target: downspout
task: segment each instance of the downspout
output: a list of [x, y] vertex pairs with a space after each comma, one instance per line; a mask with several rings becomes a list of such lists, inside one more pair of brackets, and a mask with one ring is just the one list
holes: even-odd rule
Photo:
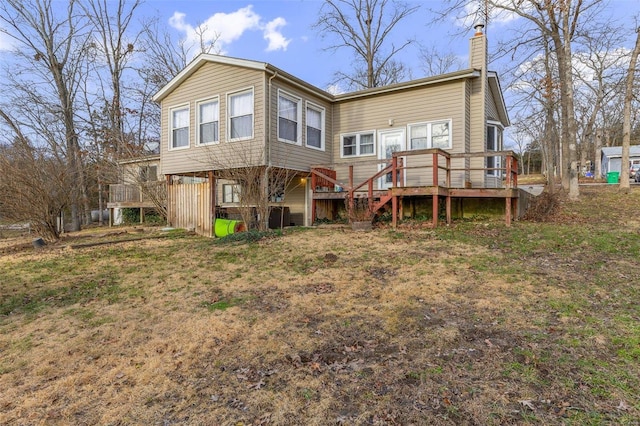
[[269, 79], [268, 86], [268, 99], [267, 104], [268, 112], [267, 117], [268, 115], [267, 130], [266, 146], [267, 152], [267, 168], [271, 168], [271, 152], [270, 147], [271, 125], [271, 97], [272, 81], [278, 74], [277, 69]]
[[[271, 166], [271, 148], [270, 144], [271, 138], [271, 106], [272, 84], [272, 80], [278, 75], [278, 71], [276, 69], [273, 74], [269, 79], [268, 83], [267, 116], [267, 134], [265, 140], [266, 155], [265, 182], [265, 196], [267, 199], [267, 206], [269, 206], [269, 183], [268, 179]], [[267, 217], [261, 219], [265, 222], [265, 229], [268, 229], [269, 217], [270, 209], [268, 207], [267, 209]]]

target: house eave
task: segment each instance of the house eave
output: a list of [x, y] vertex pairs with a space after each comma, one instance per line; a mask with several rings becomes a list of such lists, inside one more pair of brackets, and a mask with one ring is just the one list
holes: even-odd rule
[[153, 101], [157, 102], [161, 101], [195, 72], [206, 63], [216, 63], [236, 66], [263, 71], [267, 69], [268, 65], [267, 63], [211, 54], [202, 53], [195, 58], [180, 72], [153, 96]]
[[495, 100], [497, 105], [496, 105], [500, 119], [503, 123], [505, 127], [510, 126], [510, 121], [503, 94], [501, 88], [498, 75], [495, 71], [488, 71], [488, 80], [490, 88], [492, 92], [497, 94], [498, 96]]
[[142, 163], [155, 161], [159, 161], [160, 159], [160, 154], [152, 154], [154, 155], [149, 155], [124, 159], [118, 160], [117, 163], [121, 165], [129, 164]]
[[445, 82], [468, 79], [469, 78], [476, 78], [481, 76], [481, 71], [474, 69], [468, 69], [450, 73], [413, 80], [408, 81], [385, 86], [366, 89], [359, 91], [335, 95], [335, 101], [341, 101], [350, 100], [407, 89], [409, 89], [437, 84]]

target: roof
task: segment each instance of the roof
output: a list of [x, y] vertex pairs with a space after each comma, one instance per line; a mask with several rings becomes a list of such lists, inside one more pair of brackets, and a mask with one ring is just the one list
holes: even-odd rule
[[500, 96], [498, 98], [494, 98], [496, 106], [499, 116], [501, 122], [505, 124], [505, 126], [509, 126], [510, 122], [503, 94], [497, 73], [492, 71], [488, 71], [488, 80], [491, 92], [492, 93], [496, 93]]
[[268, 63], [225, 56], [202, 53], [196, 57], [179, 73], [153, 96], [153, 100], [157, 102], [161, 101], [195, 72], [200, 68], [207, 63], [214, 63], [231, 65], [270, 73], [272, 75], [277, 75], [287, 80], [291, 83], [305, 90], [310, 91], [327, 100], [333, 101], [333, 95], [310, 84]]
[[118, 160], [117, 162], [122, 165], [127, 164], [143, 163], [148, 162], [159, 161], [160, 159], [160, 154], [149, 154], [151, 155], [146, 155], [138, 157], [135, 157]]
[[[602, 148], [602, 155], [611, 158], [616, 158], [622, 156], [622, 149], [621, 145], [616, 147], [606, 147]], [[640, 157], [640, 145], [630, 145], [630, 156], [636, 156]]]
[[[370, 88], [353, 92], [334, 95], [308, 83], [303, 80], [267, 63], [212, 54], [201, 53], [195, 58], [179, 73], [153, 96], [153, 100], [158, 102], [163, 99], [201, 67], [207, 63], [214, 63], [231, 65], [261, 71], [277, 76], [302, 89], [310, 92], [330, 102], [338, 102], [372, 96], [407, 89], [422, 87], [445, 82], [481, 77], [481, 71], [473, 68], [398, 83], [380, 87]], [[506, 126], [510, 125], [509, 119], [497, 73], [490, 71], [487, 73], [489, 84], [489, 89], [494, 94], [498, 94], [494, 98], [500, 119]]]

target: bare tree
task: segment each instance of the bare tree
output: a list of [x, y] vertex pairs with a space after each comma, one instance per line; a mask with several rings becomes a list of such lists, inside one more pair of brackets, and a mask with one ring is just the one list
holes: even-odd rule
[[58, 219], [69, 200], [72, 187], [68, 181], [68, 167], [60, 158], [50, 154], [47, 149], [34, 147], [23, 133], [20, 125], [4, 111], [0, 108], [0, 119], [12, 130], [6, 138], [11, 140], [4, 145], [0, 144], [0, 168], [3, 172], [3, 182], [0, 186], [0, 214], [7, 219], [19, 222], [27, 222], [34, 231], [48, 241], [57, 240], [59, 235]]
[[[513, 15], [521, 18], [522, 25], [518, 25], [517, 32], [524, 37], [511, 37], [501, 45], [502, 52], [511, 54], [511, 58], [520, 57], [530, 58], [525, 52], [540, 45], [537, 41], [542, 38], [552, 45], [550, 52], [557, 68], [557, 79], [559, 90], [559, 101], [561, 114], [560, 131], [562, 146], [562, 169], [563, 187], [568, 190], [570, 199], [576, 199], [579, 195], [577, 157], [577, 125], [575, 117], [574, 88], [573, 46], [581, 36], [588, 33], [590, 28], [602, 22], [602, 0], [486, 0], [488, 16], [500, 13]], [[454, 0], [453, 10], [465, 10], [466, 2]]]
[[[125, 73], [134, 54], [141, 33], [131, 33], [130, 28], [135, 12], [140, 4], [140, 0], [119, 0], [115, 3], [107, 0], [88, 0], [81, 5], [92, 25], [94, 40], [90, 45], [92, 60], [87, 62], [87, 70], [83, 73], [85, 106], [87, 111], [87, 119], [86, 126], [91, 148], [89, 152], [97, 186], [99, 212], [103, 211], [103, 186], [106, 181], [111, 181], [116, 174], [118, 159], [131, 155], [140, 155], [140, 142], [131, 136], [141, 134], [135, 129], [129, 130], [124, 127], [128, 116], [135, 115], [137, 108], [124, 102], [126, 87], [124, 83]], [[99, 213], [99, 223], [102, 224], [103, 216]], [[91, 94], [90, 87], [98, 87]]]
[[[128, 38], [128, 31], [135, 12], [141, 2], [140, 0], [116, 0], [114, 12], [110, 8], [115, 2], [104, 0], [87, 0], [84, 9], [94, 28], [94, 34], [97, 41], [94, 45], [98, 52], [97, 59], [105, 64], [108, 78], [110, 83], [107, 87], [111, 95], [111, 99], [104, 99], [110, 130], [108, 136], [110, 140], [106, 140], [117, 159], [121, 156], [125, 149], [126, 141], [124, 124], [123, 83], [123, 75], [133, 54], [140, 34], [134, 34]], [[96, 77], [101, 79], [101, 74], [97, 73]]]
[[[90, 209], [76, 120], [76, 97], [79, 80], [79, 73], [86, 53], [87, 39], [86, 23], [80, 15], [76, 13], [76, 1], [70, 0], [67, 4], [64, 13], [58, 10], [53, 0], [6, 0], [0, 4], [0, 22], [4, 23], [2, 31], [11, 37], [17, 44], [14, 55], [22, 60], [17, 64], [22, 73], [17, 73], [15, 69], [11, 73], [14, 89], [21, 91], [24, 96], [41, 106], [61, 123], [64, 134], [64, 154], [69, 176], [74, 188], [74, 195], [70, 202], [72, 225], [72, 230], [80, 230], [79, 218], [80, 204], [84, 207], [85, 220], [90, 221]], [[24, 77], [22, 84], [17, 80], [16, 75]]]
[[612, 107], [622, 90], [624, 75], [623, 63], [626, 56], [620, 47], [623, 45], [621, 29], [605, 22], [600, 28], [593, 29], [583, 38], [582, 49], [574, 55], [574, 64], [576, 80], [576, 115], [578, 126], [579, 148], [581, 165], [585, 164], [587, 157], [594, 161], [596, 175], [601, 176], [600, 158], [601, 152], [601, 138], [597, 136], [598, 128], [602, 128], [605, 123], [605, 116], [616, 110]]
[[377, 87], [402, 81], [406, 73], [403, 65], [394, 58], [399, 52], [411, 44], [413, 40], [407, 40], [398, 45], [389, 42], [388, 37], [395, 27], [407, 17], [417, 11], [418, 7], [411, 7], [401, 1], [391, 0], [325, 0], [319, 14], [319, 18], [314, 26], [320, 33], [322, 37], [331, 37], [337, 40], [325, 49], [328, 50], [349, 49], [354, 55], [355, 59], [353, 72], [343, 71], [336, 71], [334, 83], [346, 83], [350, 89], [359, 89]]
[[272, 208], [282, 202], [287, 191], [292, 189], [292, 183], [297, 175], [297, 172], [286, 167], [286, 155], [284, 151], [273, 156], [273, 160], [277, 162], [277, 166], [271, 165], [264, 165], [264, 161], [267, 156], [264, 147], [257, 147], [247, 143], [239, 142], [233, 148], [218, 145], [211, 148], [203, 161], [207, 168], [213, 169], [217, 178], [236, 184], [235, 195], [240, 214], [247, 227], [262, 230], [268, 229], [268, 223]]
[[630, 60], [625, 83], [625, 92], [623, 116], [623, 135], [621, 173], [620, 186], [624, 191], [629, 192], [630, 188], [627, 169], [629, 162], [630, 139], [631, 129], [631, 108], [633, 97], [633, 88], [638, 57], [640, 53], [640, 27], [636, 27], [636, 40], [634, 49], [631, 53]]
[[437, 48], [432, 46], [431, 48], [424, 47], [420, 49], [420, 58], [422, 65], [422, 69], [426, 76], [433, 76], [447, 73], [462, 69], [463, 69], [465, 65], [464, 61], [453, 53], [442, 53]]

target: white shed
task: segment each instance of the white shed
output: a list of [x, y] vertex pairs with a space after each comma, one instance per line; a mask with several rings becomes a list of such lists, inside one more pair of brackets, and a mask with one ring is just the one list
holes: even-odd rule
[[[621, 172], [622, 150], [621, 145], [616, 147], [605, 147], [601, 149], [602, 169], [602, 176], [606, 177], [608, 172]], [[631, 164], [640, 164], [640, 145], [632, 145], [630, 148], [630, 153], [629, 157], [630, 163], [624, 170], [628, 172]]]

